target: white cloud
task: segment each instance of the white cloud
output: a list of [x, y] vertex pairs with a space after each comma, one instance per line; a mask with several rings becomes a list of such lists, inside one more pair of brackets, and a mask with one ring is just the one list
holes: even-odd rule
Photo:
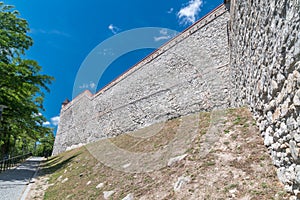
[[174, 10], [174, 8], [169, 8], [171, 9], [166, 12], [169, 14], [171, 14]]
[[168, 35], [164, 36], [154, 37], [154, 41], [157, 42], [163, 40], [167, 40], [171, 38], [171, 36]]
[[162, 29], [158, 32], [162, 35], [167, 35], [168, 34], [168, 30], [166, 29]]
[[196, 21], [196, 17], [201, 10], [200, 7], [202, 6], [203, 2], [202, 0], [190, 0], [189, 4], [185, 7], [181, 8], [177, 15], [179, 17], [181, 25], [182, 24], [191, 24], [195, 22]]
[[29, 33], [36, 34], [47, 34], [47, 32], [43, 29], [39, 29], [31, 28]]
[[90, 83], [84, 83], [78, 87], [81, 89], [93, 89], [97, 86], [96, 85], [95, 83], [91, 81]]
[[108, 27], [108, 29], [112, 31], [113, 34], [115, 34], [119, 31], [121, 30], [116, 26], [115, 26], [112, 24], [111, 23]]
[[51, 124], [55, 126], [57, 126], [59, 122], [60, 118], [60, 116], [57, 116], [53, 117], [49, 120], [51, 120]]
[[49, 121], [43, 122], [42, 126], [43, 125], [44, 126], [50, 126], [50, 122]]
[[52, 30], [48, 32], [50, 34], [63, 36], [68, 37], [70, 37], [70, 34], [66, 33], [62, 31], [56, 30]]
[[32, 28], [30, 31], [30, 33], [35, 34], [44, 34], [53, 35], [57, 35], [66, 37], [70, 37], [70, 34], [69, 34], [65, 32], [54, 29], [52, 30], [38, 29]]
[[96, 84], [92, 82], [89, 84], [90, 88], [94, 89], [96, 86]]
[[154, 41], [157, 42], [163, 40], [168, 40], [177, 35], [175, 34], [170, 34], [168, 31], [168, 29], [160, 29], [159, 34], [159, 35], [154, 37]]

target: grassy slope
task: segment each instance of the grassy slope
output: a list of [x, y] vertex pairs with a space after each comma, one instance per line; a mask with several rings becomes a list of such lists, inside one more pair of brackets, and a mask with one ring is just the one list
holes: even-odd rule
[[[287, 199], [289, 195], [284, 192], [283, 187], [277, 180], [276, 173], [258, 130], [250, 113], [246, 108], [223, 110], [222, 119], [215, 123], [213, 114], [207, 113], [193, 114], [197, 116], [197, 132], [185, 148], [188, 155], [182, 160], [170, 167], [165, 165], [154, 171], [139, 173], [128, 173], [108, 167], [98, 160], [94, 153], [88, 149], [98, 149], [100, 153], [106, 151], [100, 141], [85, 147], [66, 152], [51, 158], [47, 162], [43, 163], [40, 178], [47, 177], [49, 186], [45, 193], [44, 199], [103, 199], [103, 192], [112, 190], [116, 191], [109, 199], [121, 199], [131, 192], [136, 199]], [[176, 131], [180, 127], [181, 119], [174, 119], [167, 122], [158, 133], [151, 137], [142, 138], [132, 137], [134, 135], [124, 135], [111, 139], [110, 142], [122, 149], [126, 149], [129, 152], [149, 152], [164, 149], [176, 136]], [[190, 180], [184, 183], [179, 192], [173, 189], [179, 177], [186, 177]], [[213, 122], [219, 127], [211, 132]], [[104, 183], [102, 188], [95, 188], [100, 183]]]

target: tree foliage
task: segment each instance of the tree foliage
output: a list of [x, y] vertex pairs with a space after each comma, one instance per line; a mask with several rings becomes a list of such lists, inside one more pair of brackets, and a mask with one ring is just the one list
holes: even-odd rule
[[47, 157], [51, 155], [52, 153], [53, 146], [55, 138], [53, 134], [53, 133], [49, 134], [48, 134], [41, 138], [40, 138], [39, 142], [40, 142], [36, 149], [35, 154], [40, 156], [44, 156]]
[[29, 141], [34, 142], [47, 135], [52, 134], [52, 130], [50, 128], [41, 126], [46, 119], [39, 113], [44, 110], [43, 104], [44, 96], [44, 92], [49, 92], [48, 84], [50, 84], [53, 78], [50, 76], [41, 74], [41, 68], [36, 61], [27, 59], [25, 59], [25, 53], [33, 44], [33, 39], [27, 35], [29, 30], [27, 21], [19, 17], [18, 11], [13, 10], [13, 6], [4, 5], [4, 3], [0, 2], [0, 105], [4, 105], [8, 107], [3, 111], [2, 118], [0, 122], [0, 143], [2, 156], [11, 152], [12, 151], [11, 146], [15, 145], [19, 138], [25, 138]]

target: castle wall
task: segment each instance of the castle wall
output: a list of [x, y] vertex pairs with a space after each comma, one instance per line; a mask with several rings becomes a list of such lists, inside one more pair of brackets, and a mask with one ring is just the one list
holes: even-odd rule
[[219, 107], [228, 107], [230, 103], [229, 88], [230, 90], [228, 33], [227, 29], [229, 17], [229, 13], [223, 4], [214, 11], [159, 49], [153, 54], [135, 66], [128, 72], [96, 94], [92, 95], [87, 91], [80, 95], [67, 105], [62, 108], [60, 116], [60, 121], [56, 137], [53, 154], [57, 154], [73, 146], [91, 142], [103, 138], [110, 137], [134, 130], [162, 121], [190, 113], [209, 110]]
[[230, 27], [231, 45], [231, 77], [235, 86], [232, 91], [232, 97], [236, 97], [233, 101], [238, 105], [250, 104], [258, 123], [263, 136], [265, 145], [269, 148], [274, 163], [278, 168], [278, 177], [285, 185], [287, 190], [298, 194], [300, 186], [300, 159], [299, 155], [300, 139], [300, 118], [299, 114], [300, 108], [300, 0], [277, 1], [273, 0], [256, 0], [248, 1], [236, 0], [231, 2], [231, 23]]
[[240, 106], [249, 105], [253, 112], [266, 145], [270, 151], [274, 165], [278, 167], [278, 177], [284, 183], [287, 190], [296, 194], [300, 200], [300, 158], [299, 154], [300, 140], [300, 0], [277, 1], [273, 0], [231, 0], [230, 23], [229, 14], [224, 5], [221, 6], [139, 63], [122, 76], [94, 95], [87, 91], [81, 94], [61, 110], [60, 121], [54, 147], [54, 155], [63, 151], [73, 146], [92, 142], [102, 138], [110, 137], [141, 128], [165, 120], [194, 112], [210, 110], [219, 107]]

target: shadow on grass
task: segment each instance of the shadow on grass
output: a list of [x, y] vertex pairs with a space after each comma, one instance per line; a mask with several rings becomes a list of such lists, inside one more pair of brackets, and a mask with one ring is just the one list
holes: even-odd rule
[[70, 157], [65, 159], [62, 157], [56, 156], [52, 157], [47, 160], [42, 161], [41, 165], [41, 175], [45, 175], [52, 174], [58, 170], [59, 170], [66, 167], [66, 165], [79, 155], [82, 153], [80, 152], [76, 153], [78, 154], [73, 155]]
[[54, 160], [58, 158], [58, 156], [51, 156], [53, 157], [48, 157], [47, 159], [42, 161], [42, 163], [48, 162], [52, 162], [50, 161]]

